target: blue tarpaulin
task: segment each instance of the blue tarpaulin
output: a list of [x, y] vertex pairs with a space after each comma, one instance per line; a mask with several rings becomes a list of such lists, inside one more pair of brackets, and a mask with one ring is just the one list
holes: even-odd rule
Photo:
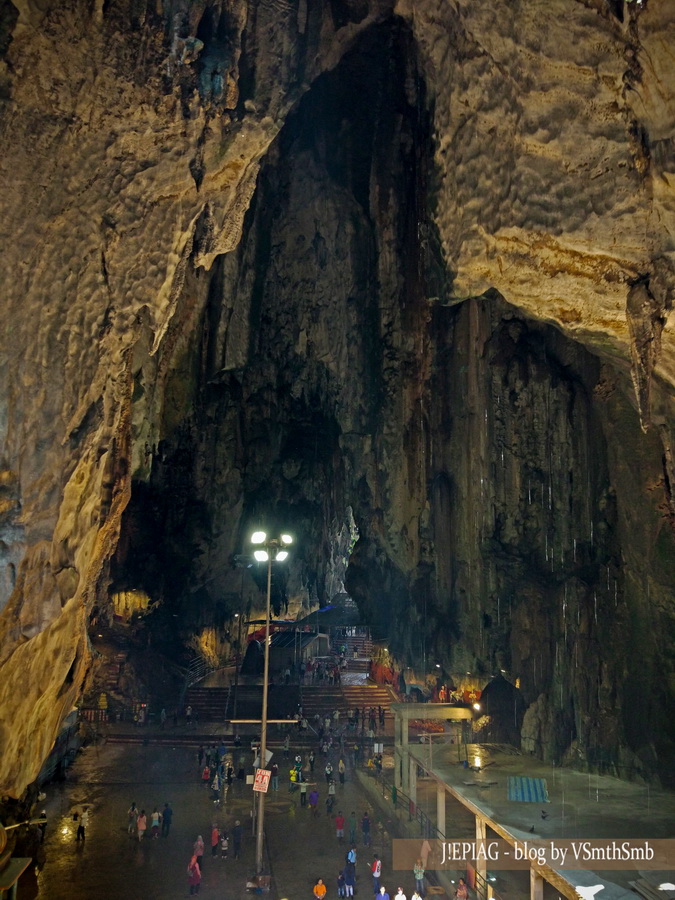
[[546, 779], [540, 778], [533, 778], [521, 776], [509, 776], [507, 779], [508, 800], [513, 801], [539, 803], [548, 803], [549, 801]]

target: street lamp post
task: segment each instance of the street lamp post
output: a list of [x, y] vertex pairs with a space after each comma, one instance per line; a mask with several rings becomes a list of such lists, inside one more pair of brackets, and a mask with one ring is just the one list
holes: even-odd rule
[[240, 662], [241, 644], [241, 633], [242, 615], [236, 612], [235, 617], [238, 621], [237, 651], [235, 656], [234, 701], [233, 719], [237, 719], [238, 678]]
[[[260, 562], [267, 562], [266, 620], [265, 627], [264, 656], [263, 690], [261, 724], [261, 740], [259, 754], [259, 762], [260, 768], [266, 768], [267, 721], [269, 676], [269, 670], [271, 586], [272, 562], [277, 561], [281, 562], [287, 558], [288, 552], [285, 548], [292, 543], [292, 538], [288, 534], [283, 534], [278, 538], [268, 538], [265, 532], [260, 531], [254, 533], [251, 538], [251, 543], [260, 547], [254, 551], [254, 558]], [[260, 790], [259, 795], [256, 840], [256, 874], [261, 874], [263, 870], [263, 843], [265, 792]]]

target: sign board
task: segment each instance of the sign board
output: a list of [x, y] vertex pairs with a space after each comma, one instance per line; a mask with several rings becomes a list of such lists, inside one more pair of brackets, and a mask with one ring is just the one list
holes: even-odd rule
[[[270, 761], [273, 755], [273, 751], [266, 749], [265, 756], [265, 765], [269, 764]], [[258, 751], [254, 760], [253, 766], [257, 769], [260, 765], [260, 760], [259, 751]]]
[[383, 743], [375, 743], [374, 746], [374, 752], [376, 753], [383, 754], [384, 750], [384, 746]]
[[271, 772], [268, 770], [258, 768], [256, 769], [255, 778], [253, 786], [253, 791], [263, 792], [267, 793], [270, 779]]

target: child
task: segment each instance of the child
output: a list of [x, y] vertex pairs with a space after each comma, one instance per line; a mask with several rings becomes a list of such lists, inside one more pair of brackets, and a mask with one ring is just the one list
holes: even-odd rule
[[229, 843], [226, 831], [223, 830], [220, 836], [221, 858], [227, 858], [228, 855]]
[[338, 898], [342, 898], [346, 896], [345, 889], [345, 878], [344, 871], [340, 871], [337, 877], [337, 894]]

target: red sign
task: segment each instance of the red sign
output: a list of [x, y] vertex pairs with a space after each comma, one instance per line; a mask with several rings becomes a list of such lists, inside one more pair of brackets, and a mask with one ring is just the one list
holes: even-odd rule
[[258, 768], [256, 770], [253, 788], [254, 791], [263, 792], [267, 793], [270, 779], [271, 772], [268, 770]]

